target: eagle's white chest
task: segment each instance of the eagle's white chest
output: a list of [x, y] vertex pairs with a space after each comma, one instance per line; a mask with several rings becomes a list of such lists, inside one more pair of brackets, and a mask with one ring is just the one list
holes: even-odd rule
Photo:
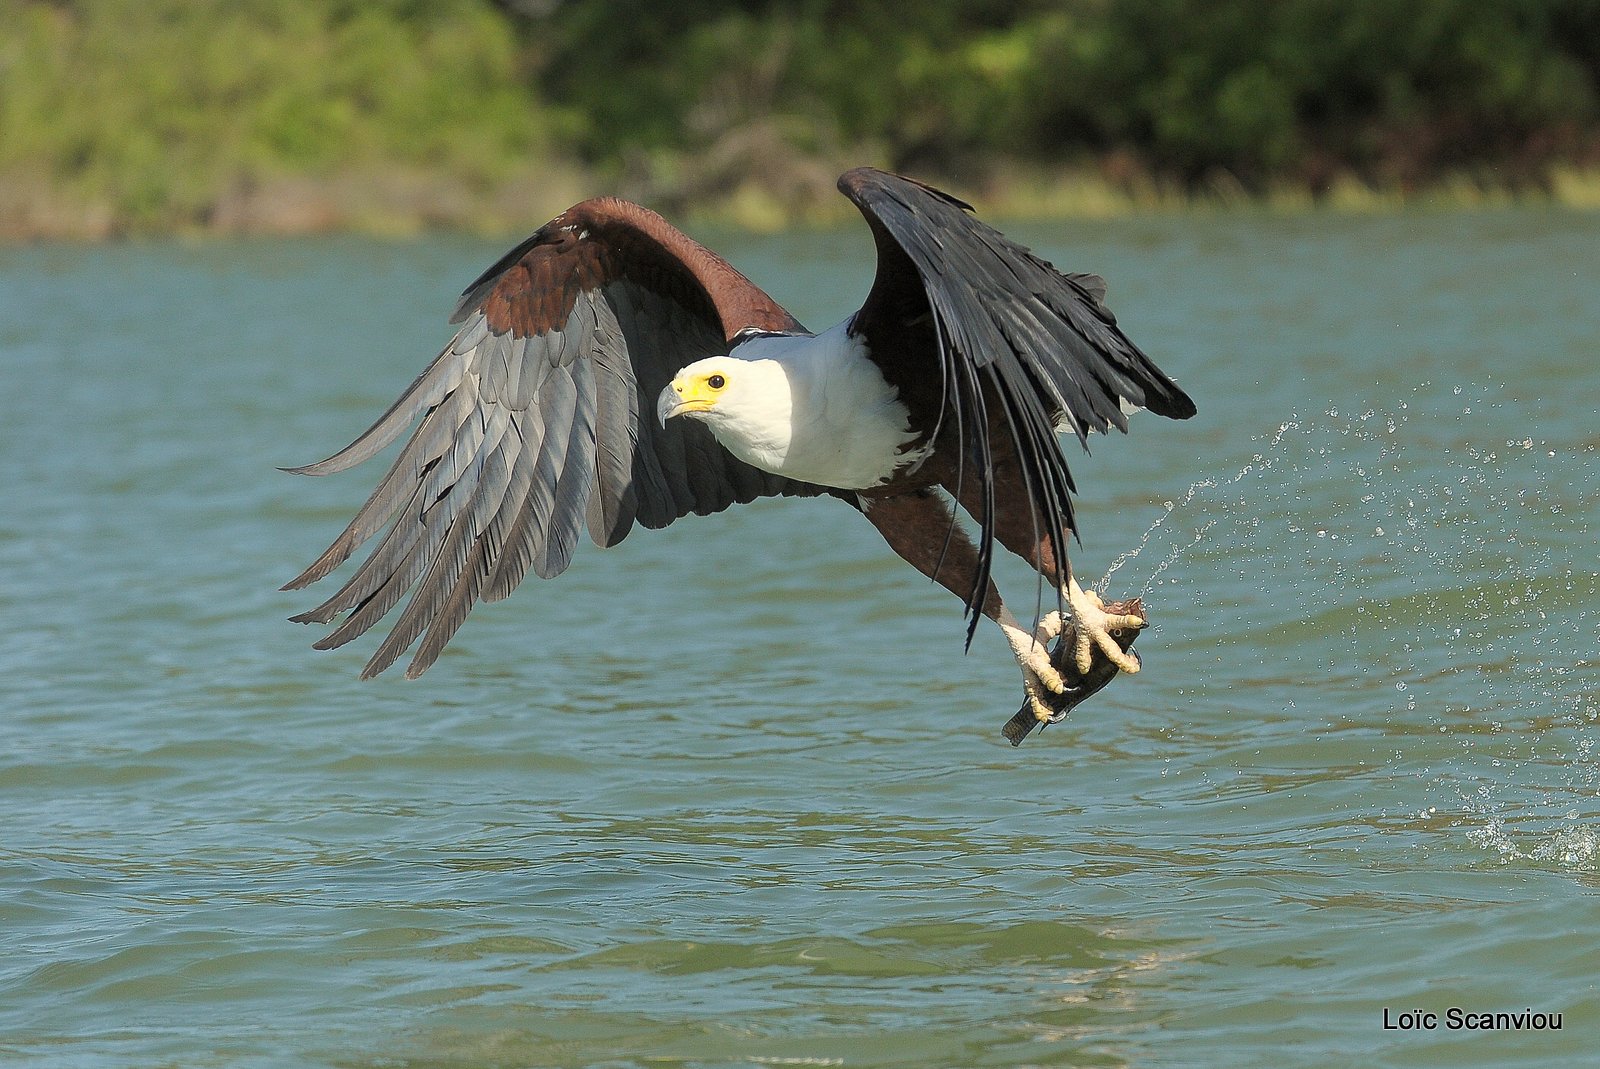
[[917, 435], [910, 425], [908, 410], [866, 352], [863, 341], [847, 334], [848, 320], [817, 336], [756, 336], [737, 346], [731, 356], [748, 364], [761, 383], [760, 396], [740, 397], [740, 404], [707, 421], [716, 438], [735, 455], [756, 467], [786, 477], [837, 488], [862, 489], [882, 483], [898, 469], [920, 458], [907, 449]]

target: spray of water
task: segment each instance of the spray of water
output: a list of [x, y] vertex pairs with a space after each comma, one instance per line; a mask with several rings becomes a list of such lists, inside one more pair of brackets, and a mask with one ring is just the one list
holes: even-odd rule
[[[1141, 596], [1163, 583], [1189, 583], [1209, 599], [1233, 598], [1227, 619], [1266, 619], [1217, 638], [1236, 657], [1260, 656], [1253, 645], [1275, 627], [1293, 648], [1270, 656], [1302, 662], [1340, 685], [1399, 736], [1432, 731], [1439, 745], [1417, 777], [1426, 801], [1403, 818], [1454, 829], [1499, 862], [1600, 868], [1600, 640], [1600, 561], [1592, 520], [1600, 503], [1600, 443], [1552, 442], [1491, 428], [1520, 427], [1499, 384], [1443, 386], [1423, 382], [1402, 399], [1371, 405], [1330, 404], [1311, 415], [1297, 414], [1258, 435], [1247, 463], [1196, 482], [1158, 516], [1135, 544], [1111, 563], [1097, 589], [1104, 593], [1113, 574], [1153, 555], [1157, 561], [1142, 581]], [[1411, 762], [1422, 746], [1401, 746], [1393, 760]], [[1355, 720], [1371, 731], [1371, 712]]]
[[[1296, 415], [1281, 424], [1263, 451], [1254, 454], [1252, 460], [1231, 476], [1221, 480], [1205, 479], [1192, 483], [1183, 497], [1178, 502], [1164, 501], [1164, 513], [1154, 521], [1135, 545], [1115, 558], [1108, 567], [1096, 587], [1097, 592], [1103, 596], [1107, 593], [1112, 575], [1126, 563], [1137, 558], [1174, 513], [1190, 506], [1203, 491], [1227, 490], [1247, 478], [1270, 470], [1280, 455], [1280, 446], [1286, 434], [1301, 429]], [[1148, 594], [1165, 571], [1188, 551], [1201, 543], [1218, 521], [1212, 517], [1201, 524], [1188, 542], [1173, 547], [1145, 580], [1140, 590], [1140, 597]]]

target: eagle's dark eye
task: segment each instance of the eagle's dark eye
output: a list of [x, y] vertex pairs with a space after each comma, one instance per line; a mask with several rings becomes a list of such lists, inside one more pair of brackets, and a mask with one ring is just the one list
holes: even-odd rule
[[719, 374], [713, 374], [707, 378], [707, 385], [714, 390], [720, 390], [726, 385], [726, 381], [723, 375]]

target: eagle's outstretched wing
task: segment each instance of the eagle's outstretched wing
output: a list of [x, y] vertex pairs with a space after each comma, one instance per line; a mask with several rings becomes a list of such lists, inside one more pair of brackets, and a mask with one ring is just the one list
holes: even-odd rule
[[795, 319], [734, 268], [644, 208], [614, 198], [597, 198], [571, 208], [516, 247], [465, 290], [452, 321], [462, 324], [454, 338], [385, 414], [350, 445], [325, 461], [289, 470], [315, 476], [344, 470], [374, 456], [422, 418], [390, 469], [344, 532], [287, 589], [299, 589], [329, 574], [387, 526], [375, 549], [339, 592], [295, 621], [323, 624], [350, 613], [316, 648], [334, 648], [368, 631], [414, 587], [411, 599], [361, 674], [380, 673], [426, 633], [405, 674], [414, 678], [431, 665], [476, 602], [505, 598], [530, 568], [546, 579], [566, 569], [584, 525], [597, 545], [613, 546], [635, 525], [658, 529], [689, 513], [707, 514], [766, 495], [824, 493], [824, 489], [764, 473], [734, 458], [696, 421], [678, 420], [663, 428], [652, 418], [655, 399], [679, 367], [727, 349], [740, 329], [800, 330]]
[[[1075, 489], [1055, 432], [1063, 424], [1086, 443], [1089, 431], [1127, 430], [1125, 409], [1142, 408], [1177, 419], [1195, 414], [1192, 400], [1123, 334], [1103, 302], [1106, 284], [1096, 276], [1064, 273], [972, 216], [970, 205], [911, 179], [862, 167], [841, 176], [838, 187], [864, 214], [875, 240], [879, 264], [871, 292], [852, 323], [851, 332], [863, 336], [888, 380], [906, 394], [937, 382], [936, 420], [956, 428], [962, 481], [975, 480], [977, 508], [979, 563], [967, 601], [970, 639], [989, 578], [996, 520], [995, 467], [998, 457], [1014, 458], [1026, 487], [1033, 528], [1065, 559], [1064, 546], [1054, 546], [1062, 528], [1074, 525], [1069, 494]], [[996, 428], [1010, 439], [1003, 444], [990, 440]]]

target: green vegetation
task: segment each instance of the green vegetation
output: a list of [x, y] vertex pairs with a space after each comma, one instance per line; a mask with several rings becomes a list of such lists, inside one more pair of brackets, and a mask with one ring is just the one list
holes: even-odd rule
[[525, 225], [591, 189], [609, 188], [676, 209], [724, 211], [757, 221], [836, 211], [831, 181], [841, 167], [863, 160], [913, 171], [1018, 209], [1098, 211], [1139, 204], [1251, 199], [1309, 202], [1539, 195], [1595, 203], [1600, 165], [1600, 0], [921, 0], [915, 5], [813, 0], [501, 0], [0, 0], [0, 233], [97, 235], [193, 228], [283, 230]]
[[480, 199], [534, 166], [557, 139], [557, 114], [541, 106], [518, 38], [503, 14], [481, 0], [88, 0], [80, 4], [0, 0], [0, 227], [16, 232], [119, 233], [197, 227], [314, 229], [328, 226], [401, 224], [409, 217], [467, 223]]

